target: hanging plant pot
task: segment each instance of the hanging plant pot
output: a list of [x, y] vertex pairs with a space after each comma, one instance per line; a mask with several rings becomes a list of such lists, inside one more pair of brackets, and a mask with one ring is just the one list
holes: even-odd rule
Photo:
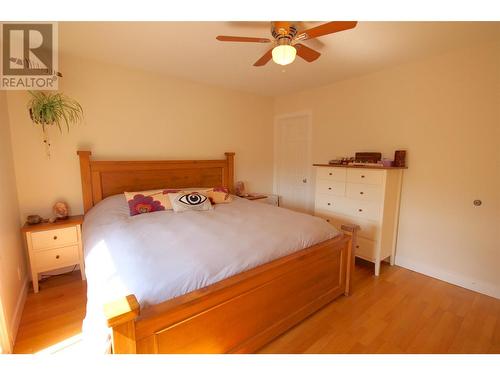
[[75, 100], [66, 96], [61, 93], [46, 93], [39, 91], [29, 91], [32, 98], [28, 103], [29, 116], [34, 124], [41, 126], [43, 134], [43, 141], [45, 144], [47, 155], [50, 159], [50, 144], [48, 136], [47, 127], [56, 125], [61, 133], [64, 125], [69, 133], [70, 126], [79, 123], [83, 118], [83, 110], [80, 104]]

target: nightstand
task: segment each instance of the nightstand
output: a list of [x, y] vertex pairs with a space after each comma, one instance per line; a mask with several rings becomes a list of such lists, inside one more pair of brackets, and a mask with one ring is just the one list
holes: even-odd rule
[[256, 195], [258, 194], [252, 195], [251, 194], [247, 196], [242, 197], [248, 200], [255, 201], [266, 199], [269, 197], [266, 195]]
[[77, 216], [71, 216], [64, 220], [59, 220], [53, 223], [43, 223], [32, 225], [25, 224], [22, 229], [25, 236], [29, 258], [34, 292], [38, 293], [39, 289], [38, 282], [38, 277], [39, 273], [79, 264], [82, 280], [85, 280], [85, 274], [83, 252], [81, 231], [81, 227], [83, 220], [83, 215]]
[[246, 198], [245, 199], [257, 202], [264, 203], [276, 206], [279, 206], [279, 196], [274, 194], [266, 194], [268, 195], [260, 194], [251, 194], [242, 198]]

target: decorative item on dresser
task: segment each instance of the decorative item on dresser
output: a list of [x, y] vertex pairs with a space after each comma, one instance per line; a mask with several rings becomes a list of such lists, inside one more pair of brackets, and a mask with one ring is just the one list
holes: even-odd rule
[[381, 261], [389, 257], [392, 266], [394, 261], [399, 214], [400, 196], [402, 181], [403, 168], [391, 167], [383, 167], [333, 166], [326, 164], [314, 164], [316, 171], [315, 215], [324, 218], [337, 228], [346, 223], [357, 223], [360, 227], [358, 241], [355, 247], [355, 256], [375, 263], [375, 275], [379, 275]]
[[74, 265], [79, 265], [83, 281], [85, 278], [84, 261], [82, 248], [81, 229], [81, 225], [83, 221], [83, 215], [71, 216], [66, 219], [52, 223], [42, 223], [33, 225], [25, 224], [22, 229], [25, 236], [29, 257], [32, 276], [33, 288], [35, 293], [39, 292], [38, 277], [39, 273], [53, 270]]

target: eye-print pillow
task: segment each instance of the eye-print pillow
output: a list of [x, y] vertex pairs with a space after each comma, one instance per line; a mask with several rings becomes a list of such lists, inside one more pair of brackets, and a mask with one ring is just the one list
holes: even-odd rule
[[176, 193], [181, 190], [169, 189], [164, 189], [160, 190], [153, 190], [138, 192], [124, 192], [129, 208], [130, 216], [157, 211], [171, 210], [172, 206], [168, 197], [168, 193]]
[[203, 193], [207, 195], [211, 201], [212, 205], [213, 204], [227, 203], [232, 202], [233, 198], [232, 197], [229, 193], [229, 189], [224, 187], [214, 187], [214, 188], [204, 191]]
[[212, 209], [212, 205], [208, 196], [202, 192], [190, 191], [182, 191], [177, 193], [169, 193], [168, 196], [170, 200], [174, 212], [181, 212], [190, 210], [203, 211]]

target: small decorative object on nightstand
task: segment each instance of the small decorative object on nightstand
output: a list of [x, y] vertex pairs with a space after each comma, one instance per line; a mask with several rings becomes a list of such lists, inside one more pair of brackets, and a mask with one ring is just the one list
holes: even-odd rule
[[53, 212], [56, 218], [56, 220], [64, 220], [68, 218], [69, 216], [69, 207], [67, 203], [65, 202], [56, 202], [53, 207]]
[[25, 224], [21, 230], [25, 235], [31, 269], [33, 288], [35, 293], [39, 292], [38, 279], [39, 273], [74, 265], [79, 265], [83, 281], [85, 278], [85, 274], [81, 232], [81, 225], [83, 221], [83, 215], [71, 216], [64, 220], [57, 221], [53, 223], [42, 223], [34, 225]]

